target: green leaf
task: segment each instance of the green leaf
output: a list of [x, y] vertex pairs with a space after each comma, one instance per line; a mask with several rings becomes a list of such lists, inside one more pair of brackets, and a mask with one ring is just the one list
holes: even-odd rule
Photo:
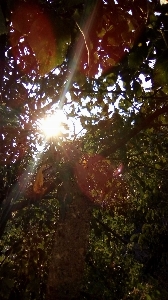
[[148, 52], [148, 51], [147, 47], [142, 44], [139, 44], [135, 51], [129, 54], [128, 59], [128, 65], [130, 68], [134, 70], [135, 69], [136, 71], [143, 62], [146, 57], [146, 56]]
[[157, 87], [161, 86], [166, 89], [163, 91], [166, 93], [168, 93], [168, 61], [167, 54], [168, 56], [168, 51], [166, 50], [157, 60], [154, 69], [154, 82], [156, 86]]
[[73, 0], [65, 1], [67, 0], [62, 0], [63, 3], [61, 4], [65, 6], [65, 8], [67, 8], [71, 7], [76, 6], [83, 3], [83, 0]]
[[7, 32], [7, 28], [5, 24], [5, 19], [2, 12], [1, 7], [0, 8], [0, 35], [5, 34], [7, 34], [8, 30]]
[[7, 287], [11, 289], [14, 285], [14, 280], [13, 279], [9, 279], [9, 278], [5, 280], [5, 285], [6, 283]]
[[132, 69], [137, 69], [137, 65], [140, 65], [143, 61], [143, 57], [138, 55], [136, 52], [134, 52], [130, 54], [128, 58], [128, 66]]
[[106, 33], [106, 29], [104, 28], [103, 27], [99, 33], [97, 33], [97, 35], [99, 38], [103, 38]]
[[138, 239], [139, 235], [140, 234], [134, 234], [130, 237], [130, 241], [133, 242], [133, 241]]
[[134, 81], [133, 84], [133, 89], [136, 96], [136, 97], [140, 97], [142, 94], [142, 88], [140, 83], [136, 81]]

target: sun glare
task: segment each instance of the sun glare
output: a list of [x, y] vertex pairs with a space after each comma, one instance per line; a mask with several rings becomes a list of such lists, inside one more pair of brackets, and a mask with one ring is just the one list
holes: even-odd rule
[[61, 110], [57, 110], [54, 114], [50, 114], [48, 115], [44, 118], [40, 120], [40, 129], [46, 137], [47, 138], [55, 137], [60, 135], [65, 132], [64, 124], [68, 123], [67, 122], [65, 114]]

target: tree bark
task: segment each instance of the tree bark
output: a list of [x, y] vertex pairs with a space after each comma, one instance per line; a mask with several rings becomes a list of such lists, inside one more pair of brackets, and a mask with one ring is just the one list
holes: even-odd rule
[[79, 299], [82, 278], [83, 276], [85, 264], [85, 257], [88, 245], [89, 239], [90, 228], [91, 212], [91, 206], [88, 201], [84, 196], [79, 193], [75, 193], [75, 195], [68, 207], [65, 214], [64, 219], [60, 221], [56, 228], [54, 245], [52, 254], [51, 261], [49, 268], [49, 274], [47, 288], [47, 300]]

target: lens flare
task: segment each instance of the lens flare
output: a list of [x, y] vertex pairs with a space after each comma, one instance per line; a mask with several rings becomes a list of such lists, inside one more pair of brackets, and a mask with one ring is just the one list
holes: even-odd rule
[[67, 122], [65, 114], [60, 110], [58, 110], [58, 111], [51, 115], [49, 115], [44, 118], [40, 120], [40, 129], [42, 132], [46, 137], [47, 138], [55, 137], [59, 135], [64, 132], [65, 129], [64, 124], [68, 123]]

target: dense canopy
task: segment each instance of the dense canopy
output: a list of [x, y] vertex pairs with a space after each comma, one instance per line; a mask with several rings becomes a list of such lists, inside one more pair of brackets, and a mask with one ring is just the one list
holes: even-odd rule
[[153, 0], [69, 0], [40, 0], [36, 1], [24, 0], [1, 0], [0, 5], [0, 251], [0, 300], [26, 299], [30, 300], [53, 299], [81, 299], [168, 300], [168, 150], [168, 4]]

